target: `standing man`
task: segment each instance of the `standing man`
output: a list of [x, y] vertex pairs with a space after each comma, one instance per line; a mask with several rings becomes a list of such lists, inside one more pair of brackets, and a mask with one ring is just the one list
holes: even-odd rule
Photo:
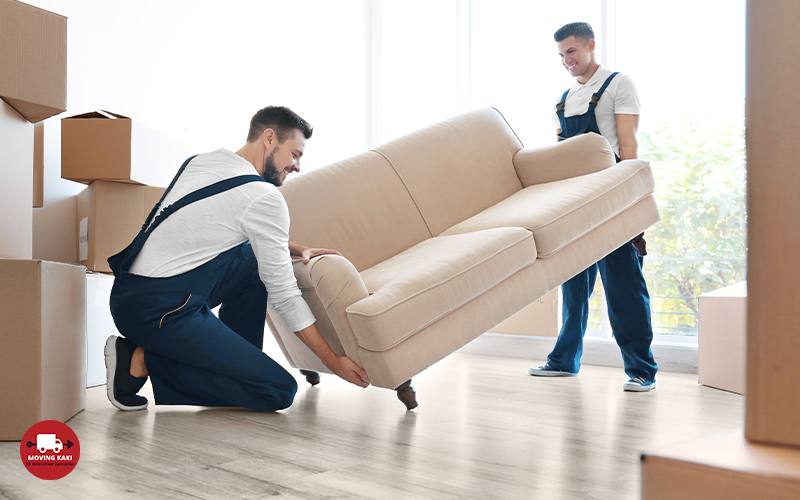
[[[563, 325], [554, 348], [545, 365], [528, 369], [530, 374], [536, 376], [574, 376], [579, 372], [583, 338], [586, 331], [589, 311], [588, 303], [599, 270], [604, 286], [613, 334], [621, 350], [626, 374], [631, 378], [622, 386], [625, 391], [645, 392], [655, 389], [657, 367], [650, 348], [653, 337], [648, 291], [642, 270], [645, 242], [641, 234], [562, 285], [563, 304], [562, 309]], [[556, 103], [553, 115], [559, 141], [576, 135], [593, 132], [606, 138], [614, 151], [618, 161], [637, 158], [637, 132], [640, 108], [635, 86], [629, 77], [603, 68], [595, 61], [595, 43], [593, 30], [587, 22], [569, 23], [556, 31], [554, 36], [563, 65], [576, 80], [575, 85], [565, 92]]]
[[[335, 354], [325, 342], [295, 280], [290, 253], [302, 257], [304, 262], [315, 256], [334, 252], [330, 250], [308, 248], [289, 242], [289, 212], [285, 201], [278, 189], [288, 174], [299, 170], [299, 162], [313, 128], [288, 108], [271, 106], [256, 112], [251, 121], [246, 144], [236, 153], [223, 149], [193, 157], [186, 161], [130, 246], [108, 260], [115, 276], [110, 302], [111, 312], [122, 337], [111, 336], [106, 343], [107, 394], [112, 404], [123, 411], [145, 409], [149, 401], [137, 393], [150, 376], [157, 405], [235, 406], [258, 411], [275, 411], [291, 405], [298, 386], [292, 376], [262, 351], [267, 297], [286, 323], [332, 372], [355, 385], [367, 387], [366, 372], [349, 358]], [[220, 305], [218, 319], [210, 310]]]

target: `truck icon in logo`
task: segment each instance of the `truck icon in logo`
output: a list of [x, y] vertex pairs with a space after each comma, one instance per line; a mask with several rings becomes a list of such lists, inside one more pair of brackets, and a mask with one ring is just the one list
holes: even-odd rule
[[63, 443], [58, 439], [57, 439], [55, 434], [37, 434], [36, 448], [41, 454], [48, 450], [52, 450], [56, 453], [60, 453], [63, 447]]
[[75, 444], [68, 440], [66, 444], [56, 437], [56, 434], [37, 434], [36, 443], [29, 441], [26, 444], [28, 448], [35, 447], [41, 454], [48, 450], [52, 450], [56, 453], [60, 453], [65, 446], [68, 449], [72, 448]]

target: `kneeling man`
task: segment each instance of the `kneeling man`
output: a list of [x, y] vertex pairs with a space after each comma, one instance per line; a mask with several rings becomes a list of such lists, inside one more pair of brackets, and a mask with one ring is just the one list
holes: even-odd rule
[[[288, 108], [271, 106], [258, 111], [252, 119], [246, 144], [236, 153], [223, 149], [193, 157], [186, 161], [130, 246], [108, 260], [115, 276], [110, 303], [112, 316], [122, 337], [111, 336], [106, 343], [107, 395], [114, 406], [122, 410], [146, 409], [148, 400], [137, 393], [150, 376], [157, 405], [238, 406], [256, 411], [274, 411], [290, 407], [297, 389], [295, 379], [262, 351], [267, 298], [284, 321], [333, 373], [356, 385], [367, 387], [366, 372], [347, 357], [336, 355], [325, 342], [295, 280], [290, 253], [302, 257], [305, 263], [314, 256], [337, 252], [300, 246], [288, 241], [290, 219], [286, 202], [278, 189], [288, 174], [299, 170], [299, 162], [312, 129], [308, 123]], [[218, 319], [210, 310], [220, 305]]]

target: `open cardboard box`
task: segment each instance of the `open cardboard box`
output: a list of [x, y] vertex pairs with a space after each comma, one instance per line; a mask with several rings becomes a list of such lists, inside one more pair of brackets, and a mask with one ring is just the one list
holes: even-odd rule
[[88, 184], [96, 180], [103, 180], [164, 187], [168, 185], [189, 154], [186, 146], [123, 115], [101, 110], [61, 119], [62, 145], [61, 178]]

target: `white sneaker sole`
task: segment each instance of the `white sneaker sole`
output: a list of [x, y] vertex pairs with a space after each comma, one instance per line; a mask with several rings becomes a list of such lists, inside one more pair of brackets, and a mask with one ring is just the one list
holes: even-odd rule
[[573, 377], [577, 376], [577, 373], [572, 373], [563, 371], [547, 370], [541, 370], [535, 367], [529, 369], [528, 373], [533, 376], [548, 377]]
[[648, 392], [656, 389], [656, 382], [648, 386], [643, 386], [636, 384], [630, 384], [626, 382], [623, 386], [623, 390], [627, 392]]
[[117, 337], [113, 335], [108, 338], [105, 346], [104, 353], [107, 377], [106, 388], [107, 396], [112, 405], [123, 411], [136, 411], [146, 409], [148, 406], [148, 402], [140, 406], [126, 406], [115, 399], [113, 390], [116, 365], [116, 349], [115, 345]]

